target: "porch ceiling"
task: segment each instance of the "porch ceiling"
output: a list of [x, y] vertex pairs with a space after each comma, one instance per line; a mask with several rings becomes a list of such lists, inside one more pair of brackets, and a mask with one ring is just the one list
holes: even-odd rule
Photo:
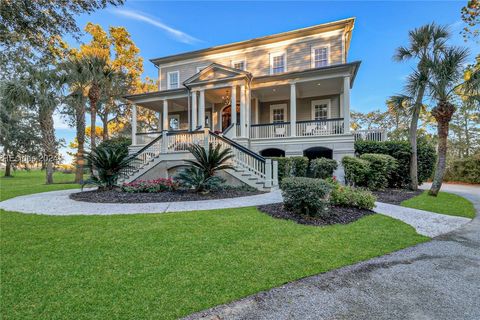
[[[328, 79], [304, 82], [300, 82], [296, 84], [297, 94], [297, 98], [302, 98], [319, 96], [323, 96], [341, 93], [343, 85], [343, 78], [334, 78], [332, 79]], [[253, 97], [256, 97], [262, 101], [285, 100], [290, 99], [290, 85], [280, 85], [252, 90]]]

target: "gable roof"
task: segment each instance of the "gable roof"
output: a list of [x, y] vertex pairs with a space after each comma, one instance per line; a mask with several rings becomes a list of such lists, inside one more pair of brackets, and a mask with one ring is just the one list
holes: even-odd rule
[[183, 82], [185, 86], [196, 83], [200, 82], [211, 81], [211, 79], [202, 79], [202, 77], [212, 72], [221, 71], [226, 73], [226, 77], [217, 77], [216, 80], [219, 81], [230, 79], [241, 78], [250, 78], [252, 77], [250, 73], [246, 71], [226, 66], [217, 63], [213, 63], [208, 66], [197, 73]]
[[347, 53], [350, 45], [351, 33], [354, 27], [355, 17], [345, 19], [294, 30], [276, 34], [233, 43], [216, 46], [199, 50], [182, 53], [158, 58], [150, 59], [151, 62], [157, 65], [175, 61], [194, 58], [207, 55], [221, 53], [249, 47], [257, 46], [296, 38], [334, 30], [345, 29], [346, 31], [346, 39], [345, 44]]

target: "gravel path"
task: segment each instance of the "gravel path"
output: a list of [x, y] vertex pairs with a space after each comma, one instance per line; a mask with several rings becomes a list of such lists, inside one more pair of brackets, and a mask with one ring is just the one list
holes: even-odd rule
[[458, 194], [467, 198], [475, 204], [477, 216], [472, 222], [453, 232], [438, 237], [429, 242], [361, 263], [297, 281], [229, 304], [189, 316], [188, 319], [341, 319], [465, 319], [480, 319], [480, 187], [468, 186], [444, 185], [442, 190]]
[[233, 208], [262, 205], [272, 203], [281, 202], [282, 198], [279, 190], [274, 191], [258, 195], [225, 199], [194, 201], [151, 203], [133, 203], [129, 204], [119, 203], [99, 203], [83, 202], [70, 199], [68, 195], [80, 191], [76, 189], [40, 193], [17, 197], [0, 202], [0, 209], [25, 213], [33, 213], [47, 215], [103, 215], [124, 214], [147, 213], [157, 213], [187, 211]]

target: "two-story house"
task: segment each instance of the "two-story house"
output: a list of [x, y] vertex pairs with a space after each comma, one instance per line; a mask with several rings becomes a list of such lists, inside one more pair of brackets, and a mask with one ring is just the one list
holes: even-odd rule
[[[135, 174], [131, 174], [127, 180], [172, 174], [172, 161], [181, 161], [173, 154], [184, 152], [188, 143], [207, 140], [220, 142], [235, 150], [237, 165], [255, 175], [252, 179], [257, 185], [270, 186], [276, 182], [275, 169], [268, 157], [305, 155], [309, 158], [324, 157], [340, 160], [344, 155], [354, 155], [354, 136], [350, 130], [350, 92], [360, 65], [360, 61], [348, 62], [348, 55], [355, 18], [342, 20], [239, 42], [154, 59], [150, 60], [158, 69], [159, 91], [125, 97], [133, 104], [132, 139], [131, 152], [142, 158]], [[151, 109], [158, 113], [158, 129], [154, 132], [137, 132], [136, 111], [138, 107]], [[163, 163], [163, 171], [157, 166]], [[341, 167], [337, 174], [342, 175]]]

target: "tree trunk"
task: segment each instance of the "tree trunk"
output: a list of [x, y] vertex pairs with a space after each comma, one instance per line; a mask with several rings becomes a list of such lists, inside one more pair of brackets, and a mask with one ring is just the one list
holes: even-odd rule
[[100, 89], [98, 85], [97, 84], [93, 84], [89, 90], [88, 95], [90, 101], [91, 129], [90, 135], [91, 143], [91, 150], [93, 150], [96, 146], [96, 122], [97, 104], [100, 97]]
[[409, 134], [409, 140], [411, 149], [410, 166], [410, 189], [414, 190], [418, 190], [418, 174], [417, 151], [417, 135], [418, 121], [422, 105], [425, 88], [423, 85], [419, 89], [414, 106], [410, 127]]
[[75, 182], [80, 184], [83, 180], [84, 162], [84, 154], [85, 132], [85, 105], [83, 101], [76, 107], [76, 136], [78, 145], [77, 150], [76, 161], [76, 165]]
[[11, 177], [11, 163], [8, 159], [6, 162], [4, 177]]
[[429, 195], [433, 196], [437, 196], [441, 188], [446, 167], [447, 149], [447, 144], [449, 128], [449, 123], [456, 108], [451, 104], [447, 102], [440, 102], [432, 111], [432, 115], [437, 121], [438, 143], [438, 157], [435, 172], [434, 178], [431, 187], [429, 191]]
[[53, 116], [54, 108], [46, 108], [46, 110], [40, 110], [39, 114], [40, 116], [40, 126], [42, 134], [42, 141], [45, 157], [44, 161], [46, 170], [46, 184], [53, 184], [53, 175], [54, 161], [57, 154], [56, 145]]
[[102, 118], [103, 128], [103, 135], [102, 140], [104, 141], [108, 140], [108, 135], [109, 137], [108, 130], [108, 119], [109, 118], [106, 117]]

